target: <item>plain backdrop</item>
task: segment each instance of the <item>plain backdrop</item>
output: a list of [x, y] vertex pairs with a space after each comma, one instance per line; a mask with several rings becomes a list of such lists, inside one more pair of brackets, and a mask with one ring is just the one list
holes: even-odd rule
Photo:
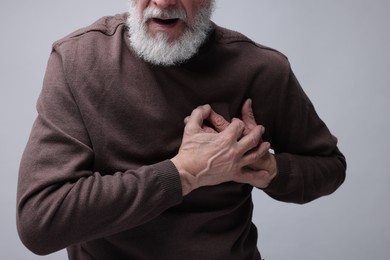
[[[276, 202], [258, 190], [253, 193], [255, 206], [254, 220], [259, 230], [259, 247], [265, 260], [284, 260], [288, 259], [311, 260], [381, 260], [390, 259], [390, 176], [388, 168], [390, 141], [390, 102], [390, 1], [386, 0], [235, 0], [217, 0], [217, 9], [213, 20], [218, 24], [241, 32], [260, 43], [273, 47], [287, 55], [298, 78], [320, 115], [339, 140], [339, 146], [347, 158], [348, 166], [346, 183], [335, 193], [305, 205], [298, 205]], [[21, 243], [17, 234], [15, 220], [15, 199], [19, 162], [36, 114], [35, 105], [40, 90], [52, 42], [81, 27], [88, 25], [102, 16], [124, 12], [128, 9], [126, 0], [109, 1], [105, 0], [62, 1], [48, 0], [20, 1], [2, 0], [0, 4], [0, 88], [0, 129], [1, 191], [0, 240], [0, 259], [66, 259], [65, 250], [43, 257], [32, 254]]]

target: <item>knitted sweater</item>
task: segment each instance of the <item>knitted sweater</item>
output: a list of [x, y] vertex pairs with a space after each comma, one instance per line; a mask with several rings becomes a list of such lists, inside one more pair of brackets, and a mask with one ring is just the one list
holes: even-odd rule
[[335, 191], [344, 179], [346, 166], [344, 157], [337, 148], [337, 141], [317, 114], [296, 79], [285, 56], [274, 50], [255, 43], [241, 34], [216, 26], [198, 54], [185, 63], [177, 66], [161, 67], [148, 64], [135, 55], [129, 42], [125, 14], [104, 18], [56, 42], [49, 59], [42, 90], [37, 105], [38, 114], [21, 162], [18, 187], [18, 229], [22, 240], [29, 249], [38, 254], [47, 254], [64, 248], [68, 249], [69, 259], [181, 259], [261, 259], [257, 247], [257, 231], [251, 220], [253, 208], [251, 194], [252, 186], [230, 182], [211, 187], [199, 188], [183, 198], [179, 174], [170, 160], [178, 151], [184, 127], [183, 120], [196, 107], [207, 103], [228, 120], [239, 116], [242, 104], [248, 98], [252, 99], [256, 121], [266, 128], [263, 138], [271, 143], [274, 150], [279, 172], [265, 192], [275, 199], [288, 202], [304, 203]]

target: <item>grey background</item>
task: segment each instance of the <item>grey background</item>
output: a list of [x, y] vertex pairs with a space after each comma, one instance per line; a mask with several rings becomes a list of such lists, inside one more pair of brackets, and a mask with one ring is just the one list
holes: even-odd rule
[[[390, 0], [249, 0], [237, 1], [217, 0], [218, 6], [214, 19], [220, 25], [243, 32], [258, 42], [275, 48], [287, 55], [297, 76], [320, 115], [338, 138], [340, 147], [348, 159], [347, 182], [334, 194], [305, 205], [296, 205], [276, 202], [259, 191], [254, 192], [255, 211], [254, 220], [259, 230], [259, 247], [265, 260], [279, 260], [292, 259], [309, 260], [390, 259], [390, 206], [388, 201], [390, 193], [390, 176], [387, 169], [390, 143], [388, 136], [390, 129], [389, 115], [390, 81], [390, 15]], [[36, 256], [23, 247], [17, 235], [15, 224], [15, 196], [19, 161], [36, 114], [35, 108], [52, 42], [81, 27], [88, 25], [101, 16], [127, 11], [127, 1], [90, 0], [78, 1], [74, 0], [62, 1], [45, 0], [25, 1], [2, 0], [0, 4], [0, 83], [1, 89], [0, 106], [0, 156], [2, 172], [0, 204], [0, 259], [66, 259], [65, 251], [42, 257]]]

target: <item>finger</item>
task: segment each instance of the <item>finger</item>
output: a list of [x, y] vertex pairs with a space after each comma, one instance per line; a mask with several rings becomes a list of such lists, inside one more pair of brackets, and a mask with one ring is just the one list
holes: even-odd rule
[[208, 105], [204, 105], [198, 107], [192, 111], [191, 115], [186, 119], [186, 124], [185, 129], [188, 131], [194, 132], [198, 132], [202, 130], [203, 123], [205, 119], [209, 116], [211, 109], [212, 108]]
[[256, 147], [260, 144], [262, 131], [263, 126], [255, 126], [248, 134], [243, 136], [237, 143], [241, 153], [244, 154]]
[[207, 119], [212, 127], [214, 127], [217, 132], [221, 132], [227, 128], [230, 124], [225, 118], [217, 113], [212, 109], [211, 109], [209, 117]]
[[213, 134], [218, 133], [215, 129], [214, 129], [205, 125], [203, 125], [202, 128], [205, 133], [215, 133]]
[[242, 169], [241, 173], [235, 175], [234, 177], [234, 181], [241, 183], [247, 183], [252, 185], [256, 185], [256, 187], [260, 188], [264, 188], [268, 186], [271, 180], [270, 175], [268, 171], [264, 170], [255, 171], [248, 168], [243, 168], [245, 169]]
[[247, 99], [244, 104], [241, 111], [242, 115], [242, 119], [246, 126], [246, 128], [244, 132], [244, 134], [246, 134], [257, 125], [254, 115], [252, 105], [252, 101], [251, 99]]
[[[202, 128], [204, 132], [209, 133], [219, 133], [216, 130], [206, 125], [203, 125]], [[188, 122], [190, 117], [189, 116], [184, 119], [184, 121], [185, 126]]]
[[245, 182], [249, 182], [255, 179], [258, 179], [266, 177], [268, 175], [269, 175], [268, 171], [264, 170], [254, 170], [248, 167], [243, 167], [239, 173], [234, 176], [236, 181]]
[[244, 123], [240, 120], [235, 118], [233, 118], [232, 123], [230, 123], [228, 127], [220, 133], [228, 136], [228, 138], [234, 138], [235, 142], [236, 141], [241, 137], [245, 127]]
[[184, 120], [184, 124], [186, 125], [188, 123], [190, 116], [187, 116]]
[[258, 162], [265, 156], [269, 153], [270, 146], [271, 146], [269, 142], [262, 142], [257, 148], [252, 150], [248, 152], [244, 155], [243, 156], [240, 162], [241, 167], [250, 166], [252, 169], [253, 167], [252, 166], [257, 162]]

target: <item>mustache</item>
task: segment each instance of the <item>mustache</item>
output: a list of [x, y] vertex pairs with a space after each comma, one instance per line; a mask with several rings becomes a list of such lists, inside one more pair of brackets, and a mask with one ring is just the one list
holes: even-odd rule
[[172, 9], [162, 10], [152, 6], [150, 6], [145, 9], [143, 13], [143, 22], [145, 23], [150, 19], [156, 18], [159, 19], [179, 19], [185, 22], [185, 23], [189, 23], [188, 22], [187, 16], [184, 10], [180, 8], [176, 8]]

